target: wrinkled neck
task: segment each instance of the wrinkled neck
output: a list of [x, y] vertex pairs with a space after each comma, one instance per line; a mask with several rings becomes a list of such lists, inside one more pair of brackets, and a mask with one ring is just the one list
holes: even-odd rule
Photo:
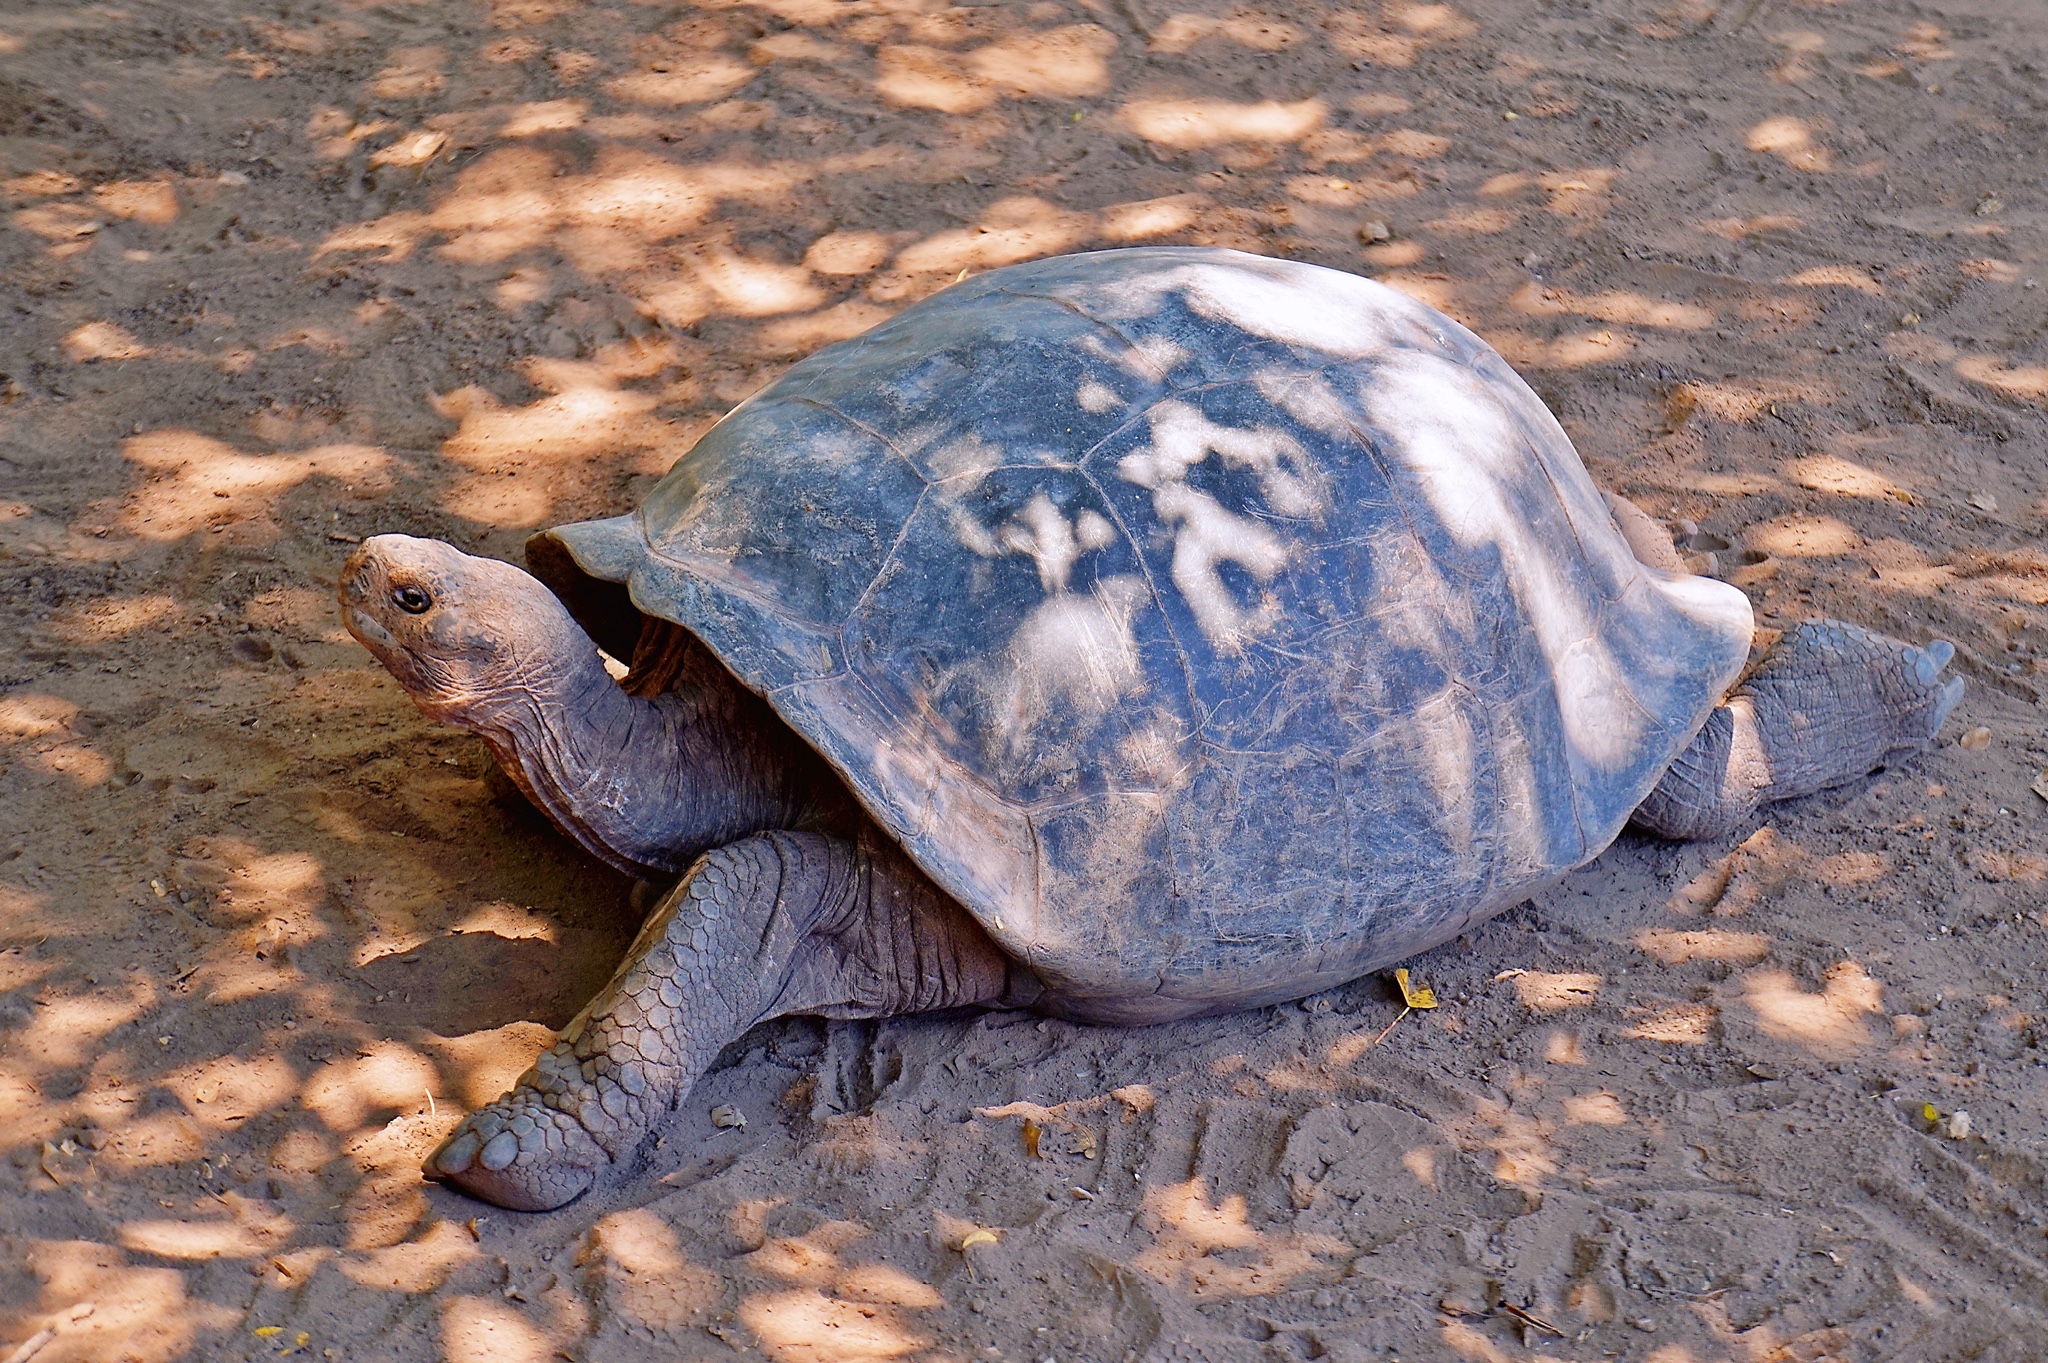
[[499, 692], [465, 718], [493, 750], [506, 772], [553, 822], [596, 856], [628, 874], [651, 877], [681, 873], [702, 852], [748, 834], [808, 821], [800, 789], [817, 759], [759, 702], [713, 663], [714, 676], [694, 667], [673, 678], [673, 688], [654, 695], [632, 694], [607, 673], [594, 647], [584, 641]]

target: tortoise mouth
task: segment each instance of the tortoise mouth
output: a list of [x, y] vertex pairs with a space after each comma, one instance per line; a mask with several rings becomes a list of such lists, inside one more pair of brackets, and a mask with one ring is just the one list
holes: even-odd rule
[[398, 640], [378, 621], [362, 608], [351, 605], [345, 611], [345, 623], [350, 632], [362, 643], [373, 651], [382, 654], [396, 653], [400, 648]]

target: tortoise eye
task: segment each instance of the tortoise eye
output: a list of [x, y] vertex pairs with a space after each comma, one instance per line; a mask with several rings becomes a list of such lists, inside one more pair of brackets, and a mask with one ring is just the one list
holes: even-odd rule
[[401, 609], [411, 614], [418, 615], [428, 610], [433, 603], [428, 593], [416, 586], [403, 586], [393, 591], [392, 600]]

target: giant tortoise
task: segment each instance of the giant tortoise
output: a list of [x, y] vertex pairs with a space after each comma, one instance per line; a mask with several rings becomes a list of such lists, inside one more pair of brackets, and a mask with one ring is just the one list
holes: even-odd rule
[[1558, 423], [1494, 350], [1459, 324], [1390, 288], [1334, 270], [1215, 249], [1151, 248], [1074, 255], [1004, 268], [957, 285], [795, 365], [712, 427], [629, 515], [562, 526], [528, 541], [529, 573], [431, 541], [386, 534], [363, 543], [340, 578], [345, 622], [431, 717], [477, 732], [530, 800], [595, 857], [643, 878], [678, 878], [610, 983], [505, 1097], [463, 1120], [426, 1171], [508, 1208], [552, 1209], [625, 1166], [727, 1042], [772, 1016], [869, 1017], [962, 1006], [1025, 1007], [1072, 1019], [1142, 1024], [1297, 999], [1426, 949], [1531, 896], [1601, 853], [1630, 821], [1657, 835], [1695, 839], [1735, 831], [1759, 805], [1855, 779], [1928, 742], [1962, 694], [1943, 641], [1922, 649], [1828, 620], [1798, 625], [1744, 678], [1754, 621], [1741, 589], [1687, 572], [1645, 514], [1598, 491]]

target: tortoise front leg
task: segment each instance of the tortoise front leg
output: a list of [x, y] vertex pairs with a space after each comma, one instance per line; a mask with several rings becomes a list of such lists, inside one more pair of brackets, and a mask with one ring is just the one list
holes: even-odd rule
[[682, 1100], [722, 1047], [762, 1020], [794, 1013], [873, 1016], [1000, 1001], [1010, 989], [1011, 964], [967, 913], [930, 883], [892, 844], [869, 849], [814, 833], [773, 832], [732, 843], [701, 857], [648, 920], [613, 979], [503, 1098], [468, 1116], [426, 1161], [424, 1173], [509, 1209], [546, 1210], [565, 1205], [633, 1155], [642, 1141]]

